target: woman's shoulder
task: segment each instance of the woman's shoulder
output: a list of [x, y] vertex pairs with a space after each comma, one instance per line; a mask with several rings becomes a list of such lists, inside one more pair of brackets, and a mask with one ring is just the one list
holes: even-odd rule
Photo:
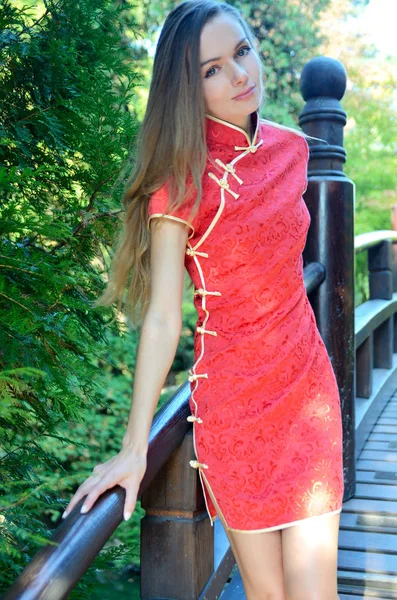
[[298, 130], [273, 121], [268, 120], [261, 117], [260, 120], [260, 132], [263, 138], [264, 137], [271, 135], [275, 142], [276, 141], [294, 143], [301, 149], [304, 149], [304, 152], [308, 154], [309, 150], [308, 144], [304, 135]]
[[276, 135], [283, 136], [289, 136], [302, 137], [301, 132], [298, 130], [280, 123], [260, 117], [260, 128], [263, 130], [267, 130], [272, 132]]
[[177, 207], [170, 195], [171, 188], [170, 179], [165, 180], [150, 196], [147, 208], [148, 228], [150, 231], [150, 222], [154, 217], [166, 218], [179, 221], [184, 223], [190, 227], [190, 232], [189, 239], [194, 236], [195, 232], [198, 228], [201, 218], [201, 207], [202, 203], [200, 201], [197, 210], [195, 204], [197, 195], [197, 191], [193, 185], [193, 179], [190, 173], [186, 178], [185, 185], [186, 197]]

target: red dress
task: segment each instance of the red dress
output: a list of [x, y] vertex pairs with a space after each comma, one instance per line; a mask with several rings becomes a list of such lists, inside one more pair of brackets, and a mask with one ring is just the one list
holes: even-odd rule
[[[208, 153], [216, 163], [208, 161], [203, 178], [203, 195], [199, 210], [192, 222], [188, 222], [191, 200], [166, 217], [182, 220], [190, 226], [185, 258], [185, 266], [195, 286], [194, 301], [198, 316], [194, 338], [195, 362], [190, 370], [191, 394], [189, 401], [196, 459], [189, 464], [198, 469], [211, 525], [218, 514], [226, 529], [247, 532], [268, 531], [287, 527], [305, 519], [341, 511], [344, 486], [342, 455], [342, 425], [339, 393], [335, 375], [304, 287], [302, 255], [310, 222], [310, 215], [302, 196], [307, 186], [308, 145], [302, 136], [264, 122], [256, 111], [252, 116], [255, 132], [252, 142], [243, 129], [207, 114], [206, 123]], [[152, 217], [161, 216], [167, 205], [167, 187], [166, 183], [149, 199], [148, 228]]]

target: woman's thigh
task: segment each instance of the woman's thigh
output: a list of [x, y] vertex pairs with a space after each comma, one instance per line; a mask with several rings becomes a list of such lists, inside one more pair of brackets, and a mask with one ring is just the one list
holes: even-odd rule
[[337, 572], [338, 540], [340, 513], [331, 515], [323, 515], [286, 528], [282, 530], [282, 557], [285, 589], [288, 600], [337, 600]]
[[283, 581], [281, 537], [280, 530], [275, 531], [251, 533], [230, 531], [226, 531], [243, 581], [244, 589], [247, 600], [286, 600]]

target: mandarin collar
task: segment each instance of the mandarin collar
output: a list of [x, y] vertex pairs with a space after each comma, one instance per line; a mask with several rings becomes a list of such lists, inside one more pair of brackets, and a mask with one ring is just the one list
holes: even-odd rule
[[259, 128], [259, 124], [260, 120], [258, 110], [251, 113], [251, 118], [255, 124], [255, 129], [252, 141], [244, 129], [212, 115], [205, 113], [206, 117], [206, 136], [208, 141], [221, 143], [227, 145], [235, 145], [248, 148], [258, 142]]

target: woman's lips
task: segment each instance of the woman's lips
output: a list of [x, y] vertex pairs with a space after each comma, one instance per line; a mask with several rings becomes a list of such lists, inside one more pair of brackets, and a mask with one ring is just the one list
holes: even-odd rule
[[238, 100], [242, 100], [247, 98], [251, 96], [253, 91], [255, 87], [255, 84], [249, 88], [243, 93], [237, 96], [233, 97], [233, 99]]

